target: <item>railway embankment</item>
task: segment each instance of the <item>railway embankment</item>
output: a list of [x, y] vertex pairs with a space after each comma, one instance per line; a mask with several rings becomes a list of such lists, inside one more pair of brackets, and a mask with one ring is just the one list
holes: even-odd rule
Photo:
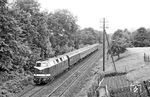
[[[97, 73], [90, 77], [85, 86], [77, 96], [78, 97], [97, 97], [97, 95], [99, 95], [98, 97], [100, 97], [106, 93], [111, 97], [111, 96], [120, 97], [136, 97], [137, 95], [143, 97], [147, 97], [148, 94], [147, 93], [146, 86], [149, 89], [150, 84], [149, 83], [150, 75], [149, 77], [150, 71], [150, 64], [149, 62], [150, 48], [142, 48], [139, 47], [135, 48], [128, 48], [126, 52], [125, 53], [121, 55], [120, 59], [117, 59], [117, 57], [114, 57], [115, 61], [115, 64], [117, 69], [117, 73], [114, 73], [113, 65], [111, 59], [109, 58], [110, 59], [106, 61], [106, 68], [105, 72], [100, 72], [103, 70], [100, 68], [102, 65], [102, 60], [97, 61], [96, 64], [99, 64], [94, 68], [91, 71]], [[96, 76], [99, 76], [100, 80], [98, 84], [98, 79], [96, 79]], [[95, 92], [98, 90], [99, 93]], [[149, 61], [145, 61], [145, 59], [147, 60]], [[146, 81], [146, 85], [145, 83]]]

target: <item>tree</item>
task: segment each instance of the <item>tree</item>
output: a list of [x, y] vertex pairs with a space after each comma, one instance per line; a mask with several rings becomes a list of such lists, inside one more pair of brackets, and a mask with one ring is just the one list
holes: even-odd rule
[[50, 32], [48, 28], [47, 21], [48, 17], [47, 19], [47, 14], [45, 13], [38, 13], [34, 16], [34, 20], [32, 21], [37, 22], [35, 26], [36, 30], [38, 33], [38, 35], [36, 39], [34, 39], [34, 44], [36, 44], [40, 49], [41, 47], [41, 58], [44, 59], [52, 57], [54, 54], [54, 52], [51, 46], [50, 37], [51, 36]]
[[75, 37], [74, 37], [76, 32], [78, 28], [78, 25], [76, 23], [77, 19], [76, 17], [72, 15], [72, 13], [67, 10], [57, 10], [53, 13], [50, 13], [48, 16], [48, 20], [47, 22], [48, 28], [52, 36], [51, 35], [50, 41], [52, 42], [52, 46], [56, 51], [55, 55], [62, 54], [67, 51], [63, 51], [59, 49], [64, 48], [63, 46], [67, 45], [69, 47], [74, 47], [74, 45]]
[[133, 47], [133, 43], [131, 42], [133, 41], [132, 38], [132, 33], [127, 30], [129, 29], [124, 29], [123, 34], [126, 40], [126, 47]]
[[120, 30], [115, 31], [115, 32], [112, 37], [110, 49], [109, 48], [108, 53], [113, 55], [114, 56], [118, 56], [118, 60], [120, 58], [120, 54], [125, 52], [126, 50], [126, 41], [127, 41], [124, 35], [122, 30], [118, 29]]
[[[15, 69], [21, 67], [24, 63], [25, 65], [25, 60], [26, 60], [25, 56], [30, 53], [30, 49], [24, 44], [22, 44], [22, 37], [20, 37], [20, 36], [22, 32], [21, 28], [18, 26], [17, 21], [12, 15], [11, 11], [10, 10], [6, 4], [7, 4], [7, 0], [1, 0], [0, 3], [1, 4], [0, 9], [1, 10], [0, 13], [0, 69], [5, 71], [9, 71], [13, 69]], [[22, 63], [23, 64], [18, 64], [18, 63]]]
[[25, 12], [31, 14], [29, 15], [34, 15], [34, 14], [39, 12], [40, 8], [40, 4], [35, 0], [16, 0], [13, 6], [11, 7], [15, 7], [16, 10], [16, 8], [21, 10]]
[[150, 29], [147, 29], [147, 35], [146, 35], [147, 37], [146, 42], [147, 40], [146, 46], [150, 46]]
[[93, 44], [97, 42], [99, 42], [99, 37], [100, 39], [99, 35], [99, 31], [97, 31], [92, 28], [85, 28], [79, 31], [78, 32], [78, 40], [80, 44], [85, 44], [83, 45], [89, 44]]
[[21, 28], [22, 32], [20, 36], [23, 38], [22, 43], [26, 44], [26, 45], [30, 48], [31, 52], [27, 57], [29, 59], [26, 61], [26, 65], [23, 66], [27, 69], [32, 68], [35, 64], [36, 61], [41, 59], [45, 59], [53, 56], [54, 54], [53, 50], [51, 46], [50, 37], [50, 32], [48, 28], [47, 23], [48, 16], [47, 12], [40, 12], [39, 10], [40, 6], [38, 2], [34, 0], [16, 0], [16, 1], [13, 5], [11, 9], [12, 9], [12, 14], [13, 16], [17, 21], [18, 26]]
[[147, 45], [146, 38], [147, 40], [147, 32], [145, 28], [143, 27], [142, 27], [138, 29], [133, 33], [133, 39], [134, 39], [133, 43], [135, 47], [143, 47]]

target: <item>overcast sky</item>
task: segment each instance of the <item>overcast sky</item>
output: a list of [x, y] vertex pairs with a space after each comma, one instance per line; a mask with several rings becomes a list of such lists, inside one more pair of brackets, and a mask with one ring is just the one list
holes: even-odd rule
[[99, 22], [105, 17], [108, 23], [106, 24], [110, 27], [107, 30], [108, 33], [111, 33], [118, 29], [122, 29], [127, 28], [131, 30], [136, 29], [140, 27], [143, 27], [150, 28], [150, 0], [38, 0], [41, 5], [42, 9], [46, 9], [51, 12], [57, 9], [67, 9], [74, 15], [78, 17], [78, 21], [77, 24], [82, 28], [87, 27], [91, 27], [97, 30], [103, 30], [99, 27], [103, 24]]

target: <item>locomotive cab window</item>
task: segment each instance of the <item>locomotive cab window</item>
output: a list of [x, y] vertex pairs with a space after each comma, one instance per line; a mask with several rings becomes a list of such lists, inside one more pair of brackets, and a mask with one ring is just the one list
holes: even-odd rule
[[41, 66], [41, 63], [36, 63], [36, 66], [39, 67]]

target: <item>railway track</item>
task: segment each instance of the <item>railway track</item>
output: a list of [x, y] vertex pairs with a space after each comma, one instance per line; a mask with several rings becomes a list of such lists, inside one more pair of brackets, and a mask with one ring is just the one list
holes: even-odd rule
[[[83, 84], [84, 86], [84, 83], [85, 79], [89, 76], [88, 72], [89, 74], [89, 71], [91, 71], [93, 66], [95, 66], [95, 64], [94, 63], [96, 62], [93, 63], [91, 65], [87, 66], [85, 71], [83, 71], [83, 73], [74, 81], [73, 82], [73, 83], [68, 86], [66, 90], [65, 88], [65, 91], [58, 97], [76, 97], [76, 94], [80, 92], [79, 91], [83, 88], [81, 88]], [[100, 58], [101, 54], [100, 56], [98, 56], [96, 60], [99, 58]]]
[[[99, 53], [95, 53], [91, 55], [84, 60], [78, 63], [80, 64], [77, 65], [73, 68], [67, 72], [64, 73], [66, 74], [61, 74], [63, 75], [55, 79], [56, 80], [46, 85], [42, 86], [35, 86], [30, 89], [22, 94], [16, 97], [52, 97], [50, 96], [54, 97], [53, 96], [63, 95], [67, 89], [68, 87], [69, 89], [69, 86], [75, 82], [76, 82], [77, 78], [80, 76], [83, 71], [84, 70], [88, 67], [83, 65], [88, 64], [90, 63], [88, 62], [92, 62], [95, 59], [98, 54]], [[61, 91], [64, 90], [65, 90], [65, 91]], [[74, 81], [71, 81], [72, 80]], [[71, 84], [68, 84], [69, 83]]]
[[[93, 65], [82, 65], [82, 67], [77, 70], [65, 80], [64, 81], [63, 83], [62, 83], [54, 89], [51, 93], [44, 97], [63, 97], [64, 95], [74, 84], [75, 83], [79, 80], [77, 79], [81, 79], [79, 78], [87, 72], [84, 71], [88, 70], [86, 69], [90, 67]], [[88, 64], [93, 64], [94, 62], [93, 63], [94, 60], [99, 58], [100, 57], [94, 56], [92, 60], [87, 61]]]

